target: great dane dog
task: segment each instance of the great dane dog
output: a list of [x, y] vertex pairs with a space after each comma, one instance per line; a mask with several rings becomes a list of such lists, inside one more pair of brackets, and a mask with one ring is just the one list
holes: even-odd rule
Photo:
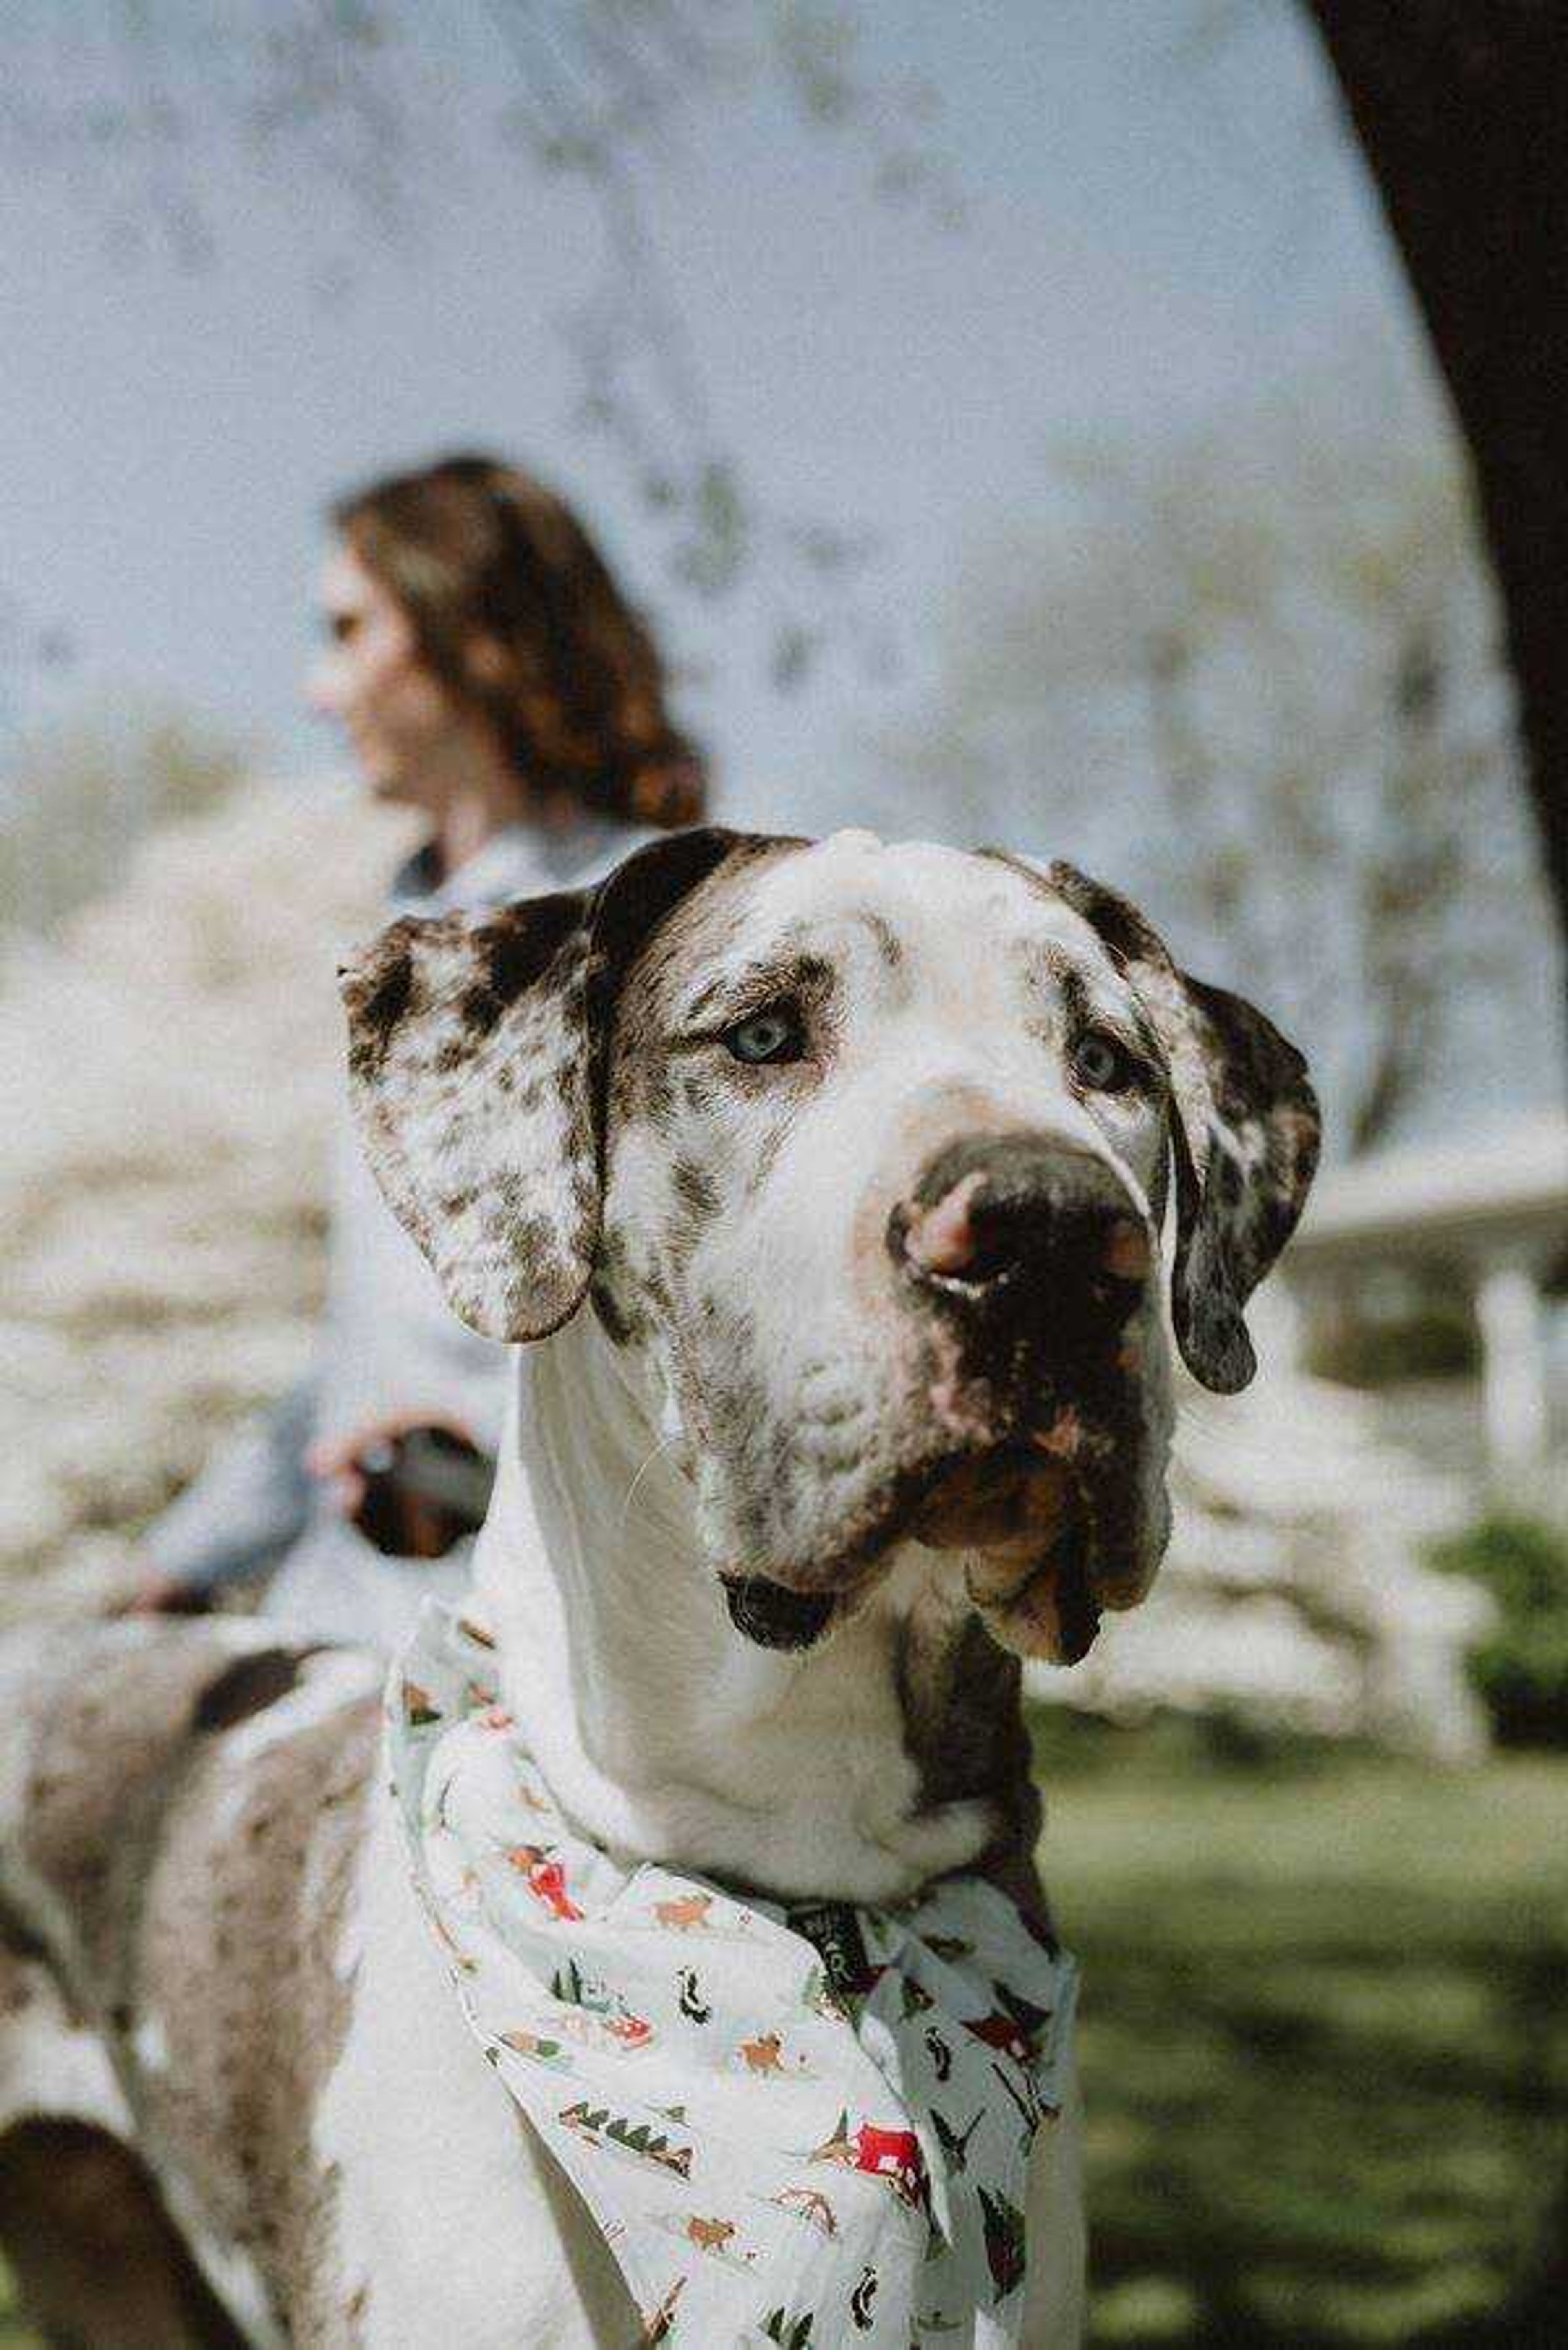
[[[1039, 1810], [1020, 1711], [1020, 1659], [1073, 1660], [1148, 1588], [1165, 1545], [1171, 1388], [1165, 1324], [1199, 1381], [1231, 1391], [1253, 1368], [1241, 1307], [1291, 1232], [1314, 1169], [1318, 1120], [1301, 1057], [1251, 1006], [1183, 974], [1135, 907], [1069, 866], [841, 834], [821, 843], [701, 830], [640, 850], [594, 891], [393, 926], [345, 971], [353, 1090], [382, 1186], [469, 1323], [525, 1347], [472, 1608], [494, 1642], [504, 1694], [561, 1807], [598, 1846], [765, 1894], [890, 1904], [958, 1871], [983, 1875], [1039, 1917]], [[413, 1902], [378, 1765], [378, 1667], [350, 1652], [282, 1648], [257, 1624], [40, 1630], [11, 1644], [0, 1714], [6, 1970], [0, 2029], [0, 2230], [26, 2297], [56, 2340], [86, 2345], [628, 2345], [639, 2320], [597, 2230], [481, 2057]], [[1036, 2141], [1028, 2224], [1051, 2256], [1031, 2266], [1025, 2343], [1073, 2342], [1081, 2323], [1081, 2218], [1074, 2115]]]

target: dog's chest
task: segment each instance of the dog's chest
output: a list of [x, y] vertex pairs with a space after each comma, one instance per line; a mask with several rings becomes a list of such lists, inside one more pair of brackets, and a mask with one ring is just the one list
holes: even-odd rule
[[389, 1799], [378, 1789], [358, 1874], [350, 1929], [337, 1955], [338, 1970], [353, 1983], [351, 2013], [338, 2064], [311, 2124], [314, 2156], [337, 2180], [334, 2265], [342, 2305], [355, 2313], [345, 2336], [369, 2350], [399, 2350], [411, 2340], [441, 2341], [469, 2350], [508, 2350], [516, 2344], [549, 2344], [553, 2350], [588, 2350], [600, 2342], [633, 2339], [637, 2317], [610, 2253], [481, 2055], [452, 1995], [426, 1921], [416, 1904]]
[[582, 1673], [541, 1670], [541, 1619], [534, 1616], [527, 1668], [505, 1673], [506, 1698], [560, 1801], [586, 1833], [623, 1857], [652, 1859], [776, 1892], [878, 1902], [900, 1898], [930, 1877], [970, 1864], [993, 1845], [1012, 1807], [1007, 1777], [1018, 1760], [1005, 1726], [1017, 1721], [1016, 1687], [995, 1688], [972, 1668], [968, 1613], [929, 1602], [918, 1574], [902, 1588], [897, 1576], [877, 1606], [804, 1657], [766, 1653], [727, 1638], [703, 1642], [672, 1599], [657, 1623], [606, 1629], [592, 1686]]
[[[900, 1870], [910, 1866], [912, 1827], [921, 1794], [920, 1769], [910, 1752], [888, 1632], [879, 1625], [848, 1631], [809, 1665], [791, 1674], [770, 1659], [738, 1656], [739, 1678], [751, 1679], [757, 1665], [779, 1672], [777, 1701], [761, 1712], [739, 1691], [727, 1720], [722, 1683], [711, 1723], [701, 1723], [701, 1745], [693, 1757], [693, 1781], [728, 1814], [731, 1833], [750, 1824], [752, 1868], [790, 1890], [860, 1890], [853, 1882], [883, 1873], [895, 1855]], [[755, 1844], [757, 1821], [766, 1821], [765, 1850]]]

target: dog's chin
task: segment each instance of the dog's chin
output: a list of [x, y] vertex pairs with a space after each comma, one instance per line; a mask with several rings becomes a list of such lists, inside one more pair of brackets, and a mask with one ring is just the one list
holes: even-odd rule
[[1080, 1519], [1068, 1523], [1054, 1540], [1043, 1547], [973, 1549], [964, 1556], [965, 1591], [999, 1645], [1022, 1658], [1073, 1666], [1086, 1657], [1099, 1634], [1103, 1599], [1096, 1586], [1085, 1522]]
[[826, 1631], [837, 1607], [837, 1597], [833, 1592], [809, 1593], [796, 1591], [764, 1577], [753, 1575], [725, 1575], [722, 1579], [728, 1608], [734, 1628], [756, 1646], [781, 1650], [802, 1650], [814, 1645]]

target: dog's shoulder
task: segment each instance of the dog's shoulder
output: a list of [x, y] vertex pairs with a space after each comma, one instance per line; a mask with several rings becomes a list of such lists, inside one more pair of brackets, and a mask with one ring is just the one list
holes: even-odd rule
[[208, 1896], [215, 1895], [233, 1827], [263, 1792], [275, 1809], [293, 1794], [314, 1812], [328, 1753], [364, 1771], [374, 1749], [376, 1666], [358, 1654], [277, 1640], [257, 1623], [218, 1619], [189, 1624], [88, 1623], [13, 1632], [0, 1646], [0, 1895], [16, 1925], [43, 1942], [82, 1994], [108, 1993], [169, 1866], [204, 1876]]
[[279, 2305], [297, 2305], [319, 2272], [331, 2195], [310, 2143], [310, 2118], [341, 2040], [349, 2002], [356, 1882], [379, 1744], [379, 1664], [363, 1654], [280, 1640], [263, 1625], [215, 1619], [194, 1624], [91, 1624], [26, 1630], [0, 1643], [0, 1910], [12, 1944], [47, 1962], [69, 2015], [109, 2055], [140, 2144], [158, 2149], [160, 2169], [176, 2175], [203, 2230], [244, 2257]]
[[260, 1625], [219, 1619], [182, 1625], [100, 1624], [26, 1631], [0, 1644], [0, 1907], [10, 1940], [46, 1958], [72, 2013], [109, 2052], [142, 2143], [160, 2148], [215, 2236], [246, 2253], [280, 2300], [297, 2300], [300, 2279], [317, 2271], [330, 2191], [310, 2147], [310, 2118], [342, 2039], [351, 1994], [355, 1895], [379, 1744], [379, 1664], [366, 1654], [279, 1640]]

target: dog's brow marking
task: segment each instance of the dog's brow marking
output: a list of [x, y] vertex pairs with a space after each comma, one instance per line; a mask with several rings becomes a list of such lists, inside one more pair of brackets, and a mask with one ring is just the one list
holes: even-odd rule
[[892, 926], [882, 914], [870, 910], [857, 910], [854, 919], [868, 930], [883, 963], [890, 970], [898, 970], [904, 961], [904, 947]]
[[[1084, 973], [1077, 966], [1064, 958], [1057, 972], [1064, 1005], [1072, 1026], [1080, 1028], [1092, 1024], [1111, 1028], [1120, 1035], [1130, 1026], [1122, 1007], [1098, 999]], [[1132, 1042], [1127, 1034], [1123, 1041]]]
[[700, 1019], [721, 999], [729, 983], [724, 978], [716, 978], [701, 988], [686, 1007], [684, 1016], [688, 1020]]
[[1067, 950], [1050, 942], [1040, 954], [1026, 945], [1025, 956], [1031, 966], [1042, 962], [1059, 986], [1071, 1030], [1092, 1025], [1107, 1029], [1132, 1053], [1146, 1064], [1150, 1075], [1164, 1075], [1165, 1060], [1154, 1031], [1139, 1003], [1109, 1000], [1099, 994]]
[[[799, 952], [781, 958], [756, 958], [711, 983], [682, 1009], [679, 1024], [685, 1028], [704, 1015], [725, 1025], [733, 1024], [766, 1003], [789, 993], [824, 993], [833, 985], [836, 975], [832, 962], [819, 952]], [[674, 1044], [708, 1042], [711, 1026], [705, 1035], [674, 1037]]]

